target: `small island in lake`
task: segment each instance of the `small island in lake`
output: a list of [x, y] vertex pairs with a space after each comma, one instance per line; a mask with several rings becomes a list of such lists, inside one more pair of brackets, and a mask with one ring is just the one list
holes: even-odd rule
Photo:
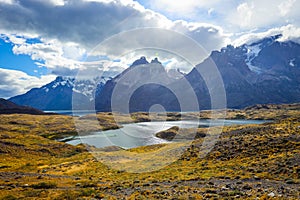
[[[299, 164], [300, 124], [300, 113], [299, 104], [291, 105], [259, 105], [241, 110], [228, 110], [226, 119], [263, 119], [272, 121], [261, 124], [255, 124], [224, 126], [221, 135], [211, 151], [206, 156], [201, 157], [201, 146], [207, 135], [206, 131], [207, 127], [196, 128], [196, 138], [190, 138], [189, 129], [180, 129], [176, 126], [156, 134], [156, 136], [170, 141], [175, 137], [179, 139], [174, 142], [126, 149], [115, 147], [100, 148], [88, 147], [82, 144], [75, 146], [57, 141], [57, 139], [78, 134], [74, 121], [81, 120], [86, 124], [93, 119], [91, 115], [76, 117], [61, 115], [0, 114], [0, 144], [0, 151], [2, 155], [0, 159], [0, 196], [8, 198], [45, 198], [49, 197], [57, 199], [96, 198], [123, 198], [125, 193], [130, 198], [134, 199], [146, 196], [153, 199], [170, 198], [176, 196], [180, 198], [187, 198], [191, 196], [195, 198], [232, 198], [241, 197], [250, 198], [263, 197], [267, 198], [272, 194], [286, 198], [299, 196], [300, 172]], [[187, 140], [193, 141], [177, 160], [156, 171], [140, 173], [130, 173], [130, 170], [139, 166], [145, 169], [155, 167], [156, 163], [139, 156], [154, 153], [159, 156], [169, 147], [178, 148], [182, 147], [181, 139], [183, 143]], [[111, 168], [98, 160], [91, 154], [91, 150], [100, 153], [104, 157], [108, 154], [112, 159], [122, 155], [129, 159], [124, 167], [125, 171]], [[103, 130], [119, 128], [113, 122], [112, 113], [97, 113], [99, 125]], [[119, 115], [125, 124], [132, 121], [139, 122], [149, 121], [149, 113], [134, 113], [132, 115]], [[209, 118], [209, 111], [181, 114], [182, 119]], [[179, 119], [172, 112], [167, 119], [175, 121]], [[85, 127], [85, 131], [95, 131], [96, 127]], [[133, 155], [140, 161], [129, 160]], [[123, 166], [121, 159], [118, 165]], [[144, 163], [144, 167], [136, 163]]]

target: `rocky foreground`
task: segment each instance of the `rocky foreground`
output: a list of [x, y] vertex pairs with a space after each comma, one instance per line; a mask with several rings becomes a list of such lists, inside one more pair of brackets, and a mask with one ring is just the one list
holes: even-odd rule
[[[64, 143], [49, 139], [60, 134], [72, 134], [72, 118], [64, 116], [0, 115], [0, 199], [146, 199], [272, 199], [300, 199], [300, 111], [296, 106], [280, 108], [263, 107], [232, 111], [228, 113], [230, 117], [273, 119], [275, 121], [260, 125], [248, 125], [224, 127], [221, 135], [211, 151], [206, 155], [202, 157], [201, 146], [208, 133], [194, 140], [190, 145], [176, 161], [158, 170], [141, 173], [129, 173], [124, 166], [124, 170], [111, 168], [100, 162], [88, 151], [84, 145], [72, 146]], [[133, 154], [137, 157], [162, 151], [170, 145], [181, 146], [180, 142], [174, 143], [141, 147], [127, 150], [116, 149], [112, 152], [104, 152], [116, 156]], [[127, 162], [127, 167], [143, 167], [135, 162]], [[149, 167], [155, 167], [155, 163], [148, 162]], [[124, 165], [125, 161], [121, 160], [118, 165]], [[201, 127], [197, 131], [202, 132], [205, 128]], [[86, 118], [80, 120], [89, 120]]]

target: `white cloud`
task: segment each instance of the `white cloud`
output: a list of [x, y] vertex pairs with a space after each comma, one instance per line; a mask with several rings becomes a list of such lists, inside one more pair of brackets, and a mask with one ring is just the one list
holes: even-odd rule
[[299, 25], [299, 21], [300, 15], [299, 11], [300, 7], [300, 1], [292, 0], [246, 0], [237, 5], [235, 10], [233, 10], [227, 14], [224, 21], [232, 25], [232, 32], [239, 28], [243, 30], [248, 30], [256, 28], [259, 29], [261, 28], [281, 26], [291, 23], [295, 25]]
[[15, 5], [0, 4], [0, 9], [4, 11], [0, 13], [0, 18], [1, 28], [8, 33], [23, 33], [30, 34], [35, 33], [41, 38], [52, 39], [56, 39], [62, 43], [72, 42], [80, 45], [80, 47], [87, 49], [94, 48], [100, 42], [115, 34], [136, 28], [151, 27], [167, 28], [173, 26], [173, 22], [162, 15], [144, 8], [139, 4], [131, 0], [123, 0], [119, 1], [105, 0], [90, 1], [84, 0], [74, 0], [64, 1], [64, 5], [58, 7], [53, 4], [46, 3], [43, 1], [28, 0], [22, 1]]
[[[63, 6], [65, 4], [65, 0], [48, 0], [48, 2], [52, 3], [57, 6]], [[43, 1], [45, 0], [41, 0]]]
[[210, 17], [214, 12], [216, 10], [213, 8], [209, 8], [207, 12]]
[[174, 70], [175, 68], [175, 70], [179, 69], [182, 72], [186, 73], [190, 72], [193, 67], [191, 64], [184, 60], [176, 58], [171, 58], [166, 64], [166, 68], [169, 72], [169, 70]]
[[287, 0], [283, 2], [278, 5], [279, 10], [281, 15], [284, 16], [286, 16], [291, 10], [293, 6], [296, 1], [297, 0]]
[[[283, 33], [283, 38], [297, 40], [300, 34], [298, 29], [300, 16], [299, 12], [300, 8], [299, 1], [291, 0], [251, 0], [237, 1], [229, 0], [225, 3], [220, 0], [203, 1], [193, 0], [180, 1], [176, 0], [156, 0], [148, 1], [153, 7], [159, 6], [158, 10], [173, 13], [179, 16], [202, 16], [210, 16], [212, 21], [222, 26], [218, 26], [207, 23], [201, 23], [189, 22], [181, 20], [173, 21], [158, 13], [145, 8], [133, 0], [53, 0], [49, 1], [37, 0], [16, 1], [0, 0], [0, 32], [8, 37], [8, 41], [14, 44], [13, 50], [14, 54], [27, 54], [40, 66], [44, 66], [57, 75], [74, 75], [79, 69], [91, 67], [100, 67], [110, 66], [112, 71], [123, 69], [135, 59], [143, 54], [149, 58], [153, 58], [157, 51], [152, 49], [160, 48], [159, 57], [164, 61], [170, 60], [168, 67], [178, 67], [173, 64], [172, 53], [179, 54], [184, 58], [191, 58], [193, 64], [199, 64], [212, 50], [219, 49], [232, 41], [228, 38], [237, 38], [237, 36], [225, 33], [224, 26], [228, 33], [252, 30], [255, 29], [257, 33], [244, 34], [239, 38], [234, 40], [234, 45], [278, 33]], [[105, 56], [112, 59], [120, 59], [120, 62], [115, 62], [111, 65], [101, 63], [97, 66], [93, 63], [83, 63], [87, 55], [99, 43], [103, 43], [101, 49], [94, 49], [93, 53], [99, 52], [95, 57], [99, 58]], [[42, 43], [27, 43], [27, 38], [39, 38]], [[202, 52], [193, 52], [194, 44], [202, 46]], [[116, 34], [121, 35], [137, 29], [142, 30], [131, 35], [126, 34], [118, 38]], [[277, 23], [279, 28], [274, 28], [264, 32], [258, 31], [262, 28], [275, 27]], [[192, 40], [189, 43], [179, 35], [183, 34]], [[147, 31], [147, 28], [159, 28], [155, 31]], [[173, 32], [181, 34], [169, 34]]]
[[41, 86], [54, 80], [55, 76], [54, 75], [50, 75], [42, 76], [40, 78], [33, 76], [31, 76], [21, 71], [4, 69], [0, 68], [0, 94], [2, 98], [9, 98], [9, 97], [25, 93], [26, 92], [30, 89], [36, 87], [41, 87]]
[[68, 44], [64, 44], [64, 46], [62, 48], [63, 54], [62, 56], [68, 59], [77, 60], [82, 60], [86, 53], [87, 53], [85, 49], [80, 47], [78, 44], [72, 43], [66, 43]]
[[[178, 56], [186, 59], [194, 65], [198, 64], [209, 55], [210, 52], [223, 46], [226, 42], [226, 36], [219, 28], [205, 24], [196, 24], [184, 23], [179, 21], [171, 25], [169, 29], [151, 28], [135, 29], [115, 35], [102, 43], [93, 52], [94, 55], [104, 55], [107, 53], [111, 59], [124, 59], [126, 63], [134, 57], [135, 59], [143, 55], [149, 58], [153, 58], [159, 52], [159, 59], [170, 59]], [[127, 55], [135, 55], [133, 56], [125, 56]]]
[[0, 3], [11, 4], [15, 3], [14, 2], [14, 0], [0, 0]]
[[176, 18], [180, 17], [183, 18], [191, 18], [195, 17], [199, 14], [199, 10], [207, 10], [207, 13], [211, 12], [214, 6], [221, 3], [223, 1], [219, 0], [214, 0], [206, 1], [200, 0], [202, 1], [196, 0], [184, 0], [186, 1], [178, 0], [151, 0], [147, 2], [152, 10], [153, 9], [163, 13], [165, 13]]
[[239, 24], [243, 27], [247, 27], [250, 23], [251, 25], [251, 21], [253, 16], [253, 11], [254, 7], [252, 3], [252, 5], [250, 5], [247, 3], [244, 3], [240, 4], [237, 8], [237, 15], [239, 16], [235, 16], [239, 19], [241, 19], [241, 24]]
[[21, 45], [25, 43], [26, 43], [26, 39], [23, 37], [21, 37], [13, 34], [11, 35], [6, 39], [8, 39], [7, 42], [10, 42], [16, 45]]
[[[15, 44], [13, 48], [13, 53], [17, 55], [22, 54], [30, 56], [32, 60], [37, 61], [36, 63], [40, 66], [44, 66], [56, 73], [58, 75], [66, 75], [59, 72], [65, 72], [68, 68], [67, 73], [70, 70], [78, 70], [82, 64], [79, 60], [83, 57], [86, 51], [81, 48], [77, 45], [72, 43], [67, 43], [63, 44], [56, 40], [52, 41], [43, 43], [35, 43], [31, 44], [26, 42], [14, 43]], [[14, 42], [13, 41], [9, 35], [10, 41]]]
[[222, 28], [221, 27], [209, 24], [201, 23], [197, 23], [187, 22], [182, 20], [178, 20], [173, 23], [171, 28], [170, 29], [184, 34], [193, 39], [200, 45], [202, 46], [207, 53], [208, 54], [213, 50], [219, 49], [230, 42], [229, 38], [231, 34], [226, 34], [224, 33]]
[[46, 1], [27, 0], [25, 1], [18, 1], [18, 3], [12, 5], [6, 4], [0, 4], [0, 19], [1, 29], [9, 33], [17, 33], [38, 34], [41, 38], [52, 39], [56, 39], [63, 43], [68, 42], [73, 42], [78, 44], [87, 49], [95, 47], [98, 43], [114, 34], [118, 33], [122, 31], [140, 27], [162, 27], [171, 21], [161, 15], [145, 9], [138, 4], [131, 1], [113, 1], [104, 3], [95, 1], [88, 2], [83, 0], [73, 0], [65, 1], [63, 6], [57, 6]]
[[291, 40], [299, 43], [300, 45], [300, 28], [290, 24], [291, 25], [288, 25], [276, 28], [273, 28], [263, 32], [250, 33], [242, 35], [242, 36], [232, 42], [234, 46], [239, 46], [243, 44], [250, 44], [263, 38], [272, 36], [280, 34], [282, 34], [282, 37], [277, 40], [280, 41], [286, 41]]
[[281, 26], [288, 24], [300, 25], [299, 17], [300, 19], [300, 1], [294, 0], [241, 0], [237, 1], [231, 0], [224, 1], [220, 0], [201, 1], [197, 0], [150, 0], [145, 4], [153, 10], [163, 13], [172, 19], [184, 19], [189, 21], [210, 23], [218, 25], [228, 32], [235, 32], [248, 31], [256, 28], [259, 29], [263, 29]]
[[[82, 61], [87, 53], [98, 44], [109, 39], [116, 34], [125, 31], [141, 28], [155, 27], [175, 31], [184, 34], [198, 42], [205, 50], [206, 54], [199, 54], [193, 62], [198, 63], [213, 50], [218, 49], [228, 42], [227, 39], [229, 35], [224, 34], [222, 28], [208, 24], [193, 23], [189, 23], [182, 21], [177, 21], [173, 22], [162, 15], [146, 9], [136, 2], [129, 0], [122, 0], [118, 1], [110, 0], [80, 0], [58, 1], [54, 0], [49, 3], [42, 1], [27, 0], [26, 2], [21, 1], [13, 5], [0, 5], [5, 11], [0, 13], [0, 23], [3, 24], [1, 28], [7, 32], [11, 42], [15, 44], [13, 49], [14, 53], [30, 55], [40, 66], [44, 66], [59, 75], [63, 75], [71, 70], [78, 70], [83, 65]], [[179, 49], [184, 49], [188, 52], [190, 46], [175, 38], [168, 38], [168, 31], [158, 31], [149, 33], [144, 31], [138, 38], [134, 35], [115, 41], [113, 45], [107, 46], [104, 50], [101, 55], [110, 57], [114, 59], [128, 51], [136, 50], [136, 48], [156, 46], [168, 48], [174, 50]], [[34, 44], [25, 44], [21, 37], [16, 38], [12, 33], [19, 33], [21, 32], [29, 35], [36, 34], [42, 41], [42, 43]], [[147, 53], [146, 56], [154, 56]]]

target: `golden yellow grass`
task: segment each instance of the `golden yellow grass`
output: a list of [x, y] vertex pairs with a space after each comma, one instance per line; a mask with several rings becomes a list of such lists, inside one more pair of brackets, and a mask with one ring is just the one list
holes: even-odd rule
[[[92, 115], [83, 118], [57, 115], [45, 116], [19, 115], [0, 115], [0, 199], [75, 199], [79, 197], [83, 199], [97, 198], [118, 199], [125, 197], [129, 199], [156, 199], [177, 197], [181, 199], [192, 198], [196, 199], [207, 198], [223, 198], [227, 195], [232, 198], [238, 195], [246, 199], [261, 198], [268, 198], [268, 192], [276, 190], [276, 186], [268, 186], [268, 191], [261, 190], [255, 185], [259, 184], [264, 185], [264, 181], [278, 181], [281, 185], [289, 181], [295, 188], [300, 182], [300, 168], [299, 164], [300, 156], [300, 112], [296, 109], [282, 108], [284, 109], [269, 109], [228, 111], [227, 118], [266, 119], [276, 119], [275, 123], [269, 123], [261, 125], [249, 125], [224, 127], [218, 142], [209, 154], [202, 159], [200, 149], [203, 138], [185, 143], [181, 142], [148, 146], [114, 152], [96, 151], [98, 158], [87, 152], [84, 145], [73, 146], [50, 139], [63, 137], [77, 134], [74, 120], [82, 120], [87, 126], [83, 130], [92, 131], [106, 127], [100, 124], [107, 122], [107, 127], [117, 128], [111, 113], [101, 113], [97, 115], [99, 124], [90, 127]], [[239, 187], [221, 191], [217, 183], [225, 178], [231, 181], [242, 181], [241, 185], [250, 184], [252, 190], [245, 196], [245, 191]], [[133, 116], [123, 116], [119, 113], [120, 121], [127, 123], [134, 119], [135, 121], [148, 120], [146, 113], [140, 113]], [[203, 117], [208, 116], [209, 112], [186, 114], [185, 118]], [[177, 150], [184, 146], [188, 146], [178, 159]], [[157, 168], [157, 170], [143, 173], [130, 173], [138, 168], [141, 172]], [[291, 199], [299, 197], [299, 191], [293, 191]], [[175, 119], [179, 116], [173, 115], [169, 118]], [[252, 181], [254, 177], [260, 180]], [[196, 189], [197, 193], [191, 192]], [[215, 185], [210, 185], [212, 181]], [[167, 191], [169, 195], [163, 192]]]

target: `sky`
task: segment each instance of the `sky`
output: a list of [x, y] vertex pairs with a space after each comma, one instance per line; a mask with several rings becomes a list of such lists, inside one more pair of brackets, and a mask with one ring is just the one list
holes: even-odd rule
[[[82, 71], [88, 71], [94, 75], [114, 75], [125, 69], [136, 59], [144, 55], [150, 60], [158, 56], [168, 70], [178, 68], [187, 73], [195, 64], [199, 63], [208, 56], [211, 51], [218, 50], [229, 44], [236, 46], [253, 42], [265, 37], [277, 34], [283, 34], [282, 41], [291, 40], [300, 43], [300, 1], [293, 0], [203, 0], [67, 0], [0, 0], [0, 98], [7, 98], [24, 93], [32, 88], [41, 86], [52, 81], [58, 76], [76, 76]], [[203, 50], [195, 51], [199, 46]]]

